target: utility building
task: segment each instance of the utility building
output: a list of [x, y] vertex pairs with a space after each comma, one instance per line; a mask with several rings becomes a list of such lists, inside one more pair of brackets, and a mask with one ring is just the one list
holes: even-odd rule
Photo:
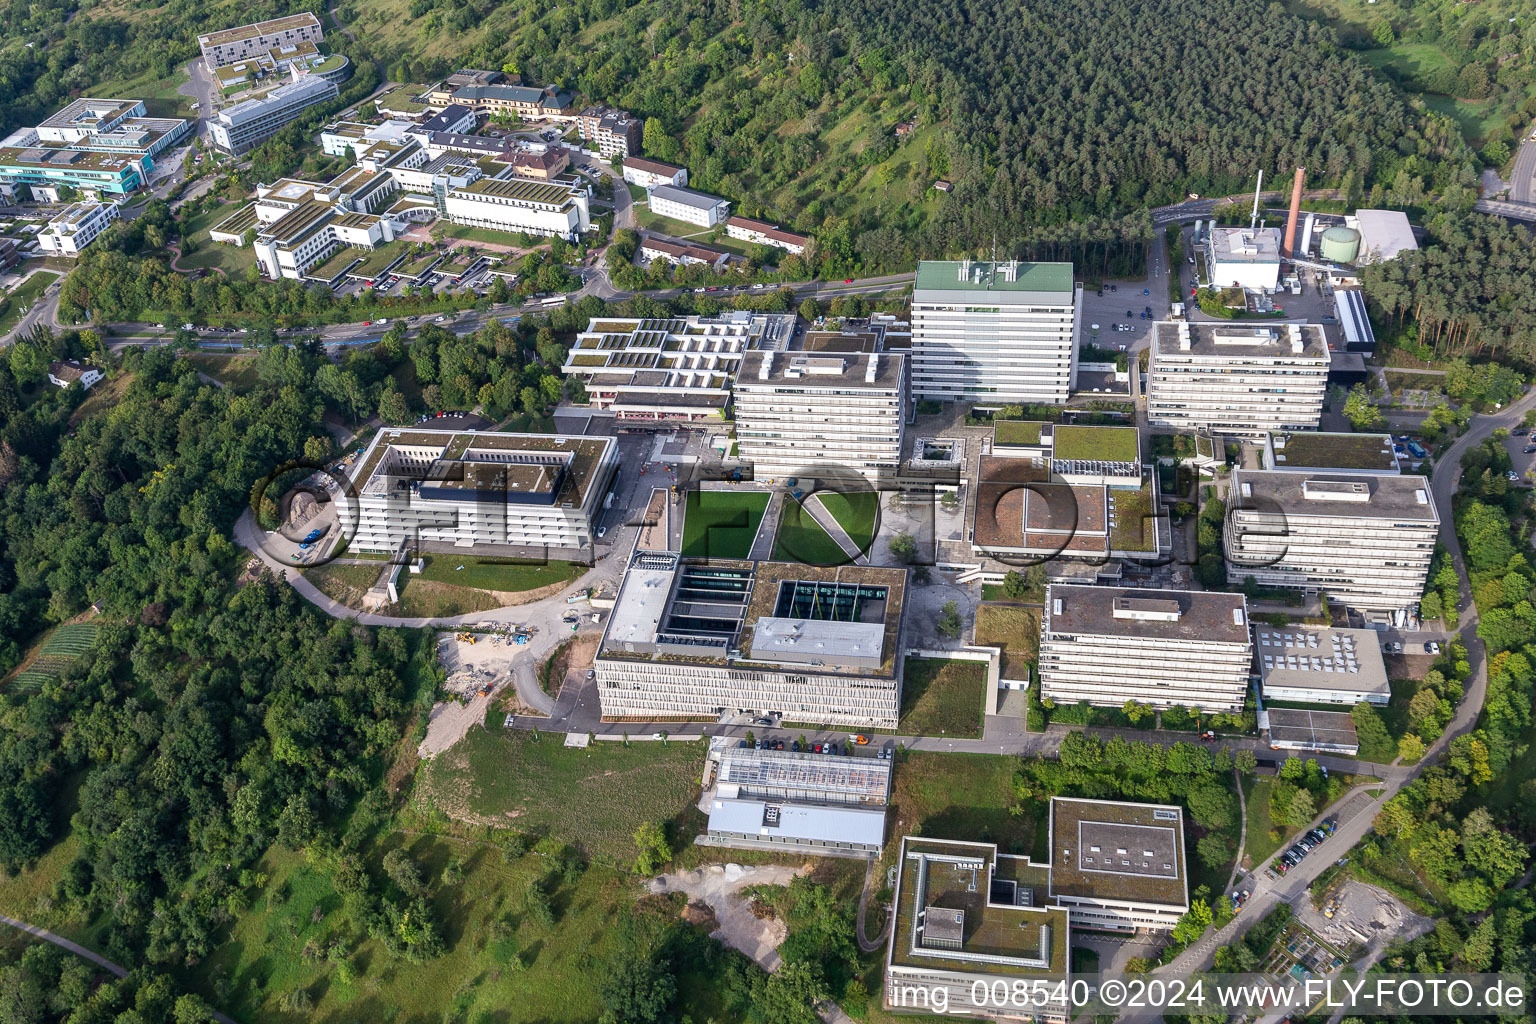
[[1086, 701], [1094, 706], [1121, 707], [1128, 699], [1158, 709], [1182, 706], [1209, 712], [1239, 712], [1244, 705], [1252, 655], [1245, 597], [1237, 594], [1053, 584], [1048, 587], [1039, 648], [1040, 695], [1062, 705]]
[[921, 261], [915, 280], [912, 309], [912, 385], [915, 398], [970, 402], [988, 406], [1016, 403], [1065, 404], [1076, 382], [1078, 340], [1081, 335], [1082, 288], [1074, 284], [1071, 263]]

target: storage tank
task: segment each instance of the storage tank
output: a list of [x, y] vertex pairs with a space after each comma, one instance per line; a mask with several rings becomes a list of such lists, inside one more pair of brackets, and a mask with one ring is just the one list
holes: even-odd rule
[[1361, 237], [1359, 232], [1355, 229], [1343, 226], [1335, 226], [1324, 231], [1321, 237], [1321, 255], [1324, 260], [1342, 264], [1354, 263], [1358, 255]]

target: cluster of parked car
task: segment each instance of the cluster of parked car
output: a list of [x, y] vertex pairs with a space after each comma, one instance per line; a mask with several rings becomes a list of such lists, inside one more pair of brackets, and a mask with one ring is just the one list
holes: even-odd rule
[[1234, 912], [1241, 912], [1251, 894], [1249, 889], [1245, 889], [1231, 894], [1230, 899]]
[[[801, 752], [836, 755], [852, 755], [856, 746], [869, 744], [869, 738], [860, 734], [845, 742], [827, 741], [801, 743], [798, 739], [789, 741], [779, 738], [757, 738], [754, 742], [755, 749]], [[894, 752], [890, 746], [878, 748], [877, 757], [881, 759], [892, 759]], [[739, 741], [738, 746], [744, 748], [748, 746], [747, 740]]]
[[1275, 866], [1282, 874], [1287, 872], [1301, 862], [1305, 857], [1335, 832], [1337, 824], [1336, 819], [1330, 818], [1300, 837], [1294, 845], [1281, 854]]

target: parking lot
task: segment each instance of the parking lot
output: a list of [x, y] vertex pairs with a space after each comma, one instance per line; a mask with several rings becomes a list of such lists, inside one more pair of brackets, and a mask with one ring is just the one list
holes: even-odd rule
[[1504, 442], [1505, 446], [1511, 457], [1513, 478], [1510, 482], [1520, 481], [1529, 484], [1536, 479], [1536, 439], [1527, 427], [1516, 428]]

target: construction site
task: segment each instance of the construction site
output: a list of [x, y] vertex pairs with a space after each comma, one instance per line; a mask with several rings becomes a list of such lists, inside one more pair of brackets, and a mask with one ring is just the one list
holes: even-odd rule
[[451, 696], [467, 702], [478, 695], [487, 695], [512, 681], [514, 660], [527, 646], [537, 631], [537, 627], [500, 624], [485, 624], [486, 628], [442, 633], [438, 634], [438, 661], [445, 674], [444, 691]]

